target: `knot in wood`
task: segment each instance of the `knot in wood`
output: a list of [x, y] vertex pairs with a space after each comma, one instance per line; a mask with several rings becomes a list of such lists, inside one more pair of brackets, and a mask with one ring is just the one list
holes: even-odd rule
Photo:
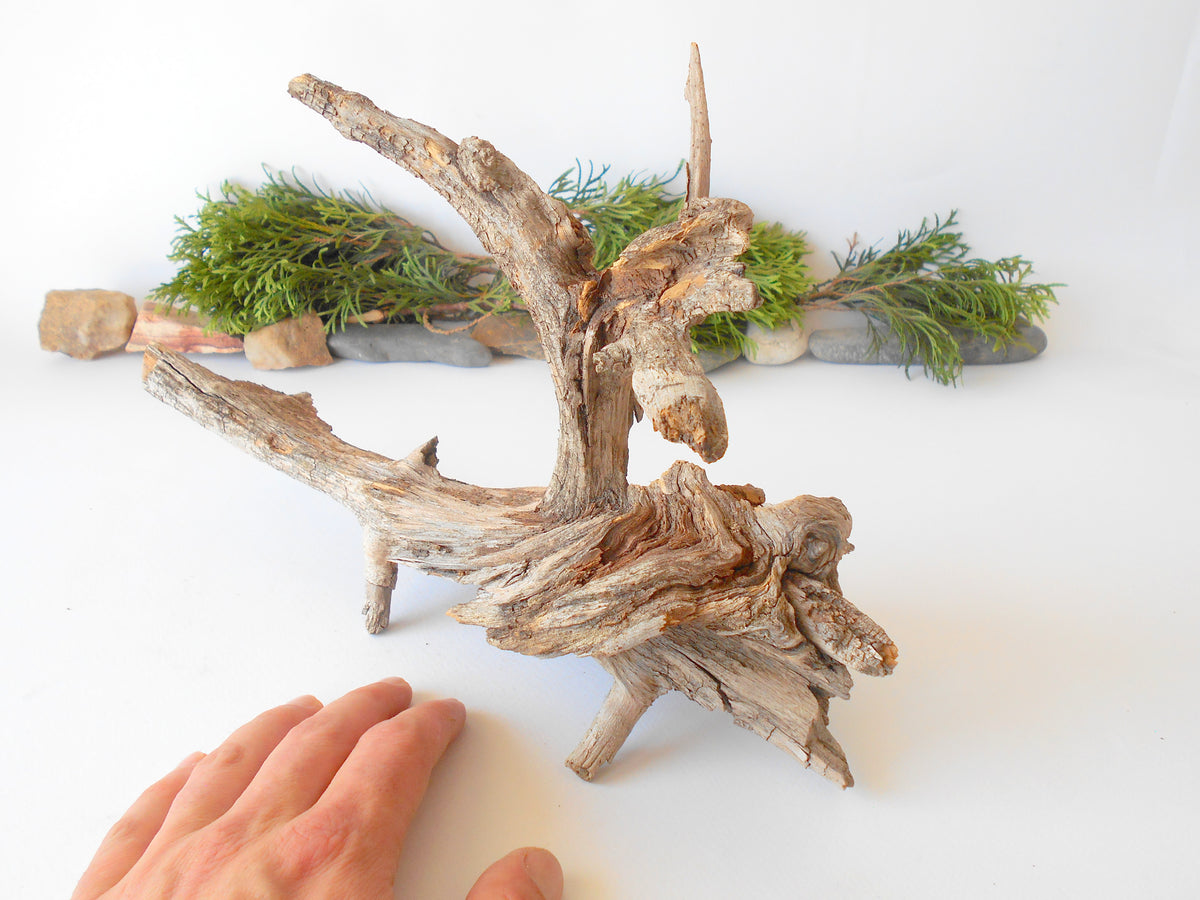
[[704, 197], [689, 202], [680, 213], [678, 223], [685, 233], [695, 231], [710, 236], [710, 240], [724, 243], [723, 252], [729, 256], [738, 256], [750, 247], [749, 233], [754, 223], [753, 210], [746, 204], [734, 199], [724, 198]]
[[489, 141], [473, 136], [464, 139], [459, 145], [458, 166], [467, 185], [478, 192], [490, 193], [500, 188], [508, 187], [505, 177], [507, 173], [506, 159]]
[[592, 358], [593, 369], [598, 373], [619, 372], [629, 369], [631, 361], [631, 350], [628, 342], [618, 341], [607, 346], [596, 352]]

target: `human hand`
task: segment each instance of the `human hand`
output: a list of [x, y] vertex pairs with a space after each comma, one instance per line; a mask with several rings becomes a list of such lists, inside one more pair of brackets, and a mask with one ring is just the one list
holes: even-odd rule
[[[393, 898], [393, 883], [406, 831], [423, 797], [432, 769], [464, 725], [465, 709], [457, 700], [435, 700], [411, 706], [411, 688], [396, 677], [363, 687], [324, 707], [314, 697], [303, 697], [264, 713], [236, 731], [212, 753], [188, 756], [175, 770], [146, 790], [109, 832], [73, 894], [73, 900], [153, 898]], [[560, 865], [548, 851], [529, 847], [509, 854], [487, 869], [472, 888], [467, 900], [561, 900], [563, 883]]]

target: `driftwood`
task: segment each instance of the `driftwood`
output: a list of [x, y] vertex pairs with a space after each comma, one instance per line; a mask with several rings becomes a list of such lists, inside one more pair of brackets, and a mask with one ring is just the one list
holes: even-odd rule
[[305, 394], [287, 396], [247, 382], [230, 382], [166, 349], [148, 349], [143, 375], [148, 391], [277, 469], [330, 495], [355, 512], [365, 531], [368, 629], [386, 628], [398, 564], [478, 585], [476, 598], [449, 611], [460, 622], [482, 626], [497, 647], [537, 656], [576, 654], [594, 656], [614, 678], [613, 689], [567, 765], [587, 780], [614, 756], [643, 712], [665, 691], [679, 690], [706, 708], [719, 709], [844, 787], [853, 783], [843, 753], [826, 728], [829, 697], [848, 697], [851, 670], [886, 675], [896, 663], [897, 650], [882, 630], [841, 596], [836, 565], [849, 549], [850, 516], [838, 499], [803, 496], [773, 505], [752, 485], [712, 485], [700, 467], [681, 460], [648, 487], [627, 483], [628, 431], [643, 416], [667, 439], [686, 444], [708, 463], [723, 455], [728, 437], [721, 401], [690, 349], [689, 328], [715, 310], [750, 310], [759, 300], [737, 259], [747, 246], [752, 213], [739, 201], [708, 198], [707, 121], [698, 56], [694, 50], [688, 92], [694, 122], [688, 201], [677, 221], [641, 235], [608, 270], [595, 271], [589, 234], [577, 218], [484, 139], [452, 141], [425, 125], [390, 115], [363, 97], [307, 75], [292, 80], [290, 93], [351, 139], [363, 142], [438, 190], [468, 222], [524, 299], [543, 345], [558, 403], [560, 425], [555, 468], [546, 488], [488, 489], [448, 479], [437, 470], [436, 438], [397, 461], [352, 446], [335, 437]]

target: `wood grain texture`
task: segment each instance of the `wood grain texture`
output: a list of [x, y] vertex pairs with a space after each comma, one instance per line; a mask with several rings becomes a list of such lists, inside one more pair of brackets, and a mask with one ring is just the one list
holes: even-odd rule
[[706, 462], [722, 457], [729, 437], [721, 401], [690, 350], [688, 329], [712, 311], [751, 309], [759, 300], [737, 257], [747, 248], [752, 213], [738, 201], [695, 196], [675, 221], [637, 237], [607, 271], [594, 270], [586, 228], [488, 143], [474, 138], [456, 144], [424, 125], [390, 115], [360, 96], [305, 75], [291, 82], [291, 94], [323, 114], [343, 134], [367, 144], [439, 190], [469, 223], [523, 296], [545, 350], [558, 402], [560, 435], [554, 471], [546, 488], [485, 488], [446, 478], [438, 469], [435, 438], [396, 461], [337, 439], [305, 394], [288, 396], [251, 383], [229, 381], [169, 350], [151, 346], [143, 369], [146, 390], [244, 450], [349, 507], [364, 528], [367, 628], [386, 628], [399, 564], [478, 586], [476, 598], [449, 611], [458, 621], [483, 627], [495, 646], [535, 656], [592, 655], [614, 677], [613, 689], [567, 764], [586, 780], [613, 758], [644, 711], [663, 693], [676, 689], [708, 709], [720, 710], [843, 787], [853, 783], [842, 750], [827, 730], [829, 698], [849, 695], [850, 670], [885, 675], [897, 664], [897, 649], [878, 626], [843, 598], [836, 565], [849, 549], [850, 516], [838, 499], [802, 496], [772, 505], [754, 485], [712, 485], [701, 467], [681, 460], [646, 487], [627, 483], [628, 433], [635, 419], [645, 416], [665, 438], [688, 445]]
[[684, 95], [689, 105], [691, 120], [691, 138], [689, 151], [687, 197], [688, 203], [709, 195], [710, 187], [711, 152], [711, 137], [707, 102], [698, 44], [693, 42], [690, 46], [689, 68]]

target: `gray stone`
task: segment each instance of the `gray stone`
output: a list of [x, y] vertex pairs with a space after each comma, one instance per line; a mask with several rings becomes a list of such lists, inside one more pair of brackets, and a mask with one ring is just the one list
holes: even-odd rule
[[899, 341], [893, 336], [881, 340], [876, 348], [872, 346], [873, 338], [872, 332], [867, 327], [852, 327], [816, 331], [810, 335], [808, 350], [815, 358], [827, 362], [843, 364], [899, 364], [903, 362]]
[[741, 352], [736, 348], [718, 348], [716, 349], [701, 349], [697, 354], [703, 370], [707, 374], [739, 358]]
[[[872, 332], [866, 327], [822, 330], [815, 332], [809, 337], [809, 350], [815, 358], [826, 362], [846, 364], [879, 364], [900, 365], [904, 363], [900, 342], [894, 335], [881, 336], [877, 348], [872, 349]], [[1034, 324], [1026, 323], [1019, 326], [1021, 340], [996, 350], [990, 342], [965, 329], [953, 329], [966, 365], [984, 365], [1026, 361], [1039, 355], [1047, 347], [1047, 339], [1043, 330]], [[913, 364], [921, 365], [919, 357]]]
[[1048, 342], [1045, 332], [1039, 327], [1030, 323], [1024, 323], [1019, 326], [1020, 339], [997, 350], [992, 343], [965, 329], [952, 329], [958, 341], [966, 365], [983, 365], [1020, 362], [1035, 358], [1046, 349]]
[[488, 348], [465, 333], [441, 334], [432, 331], [417, 323], [394, 323], [366, 326], [351, 326], [340, 332], [329, 335], [327, 341], [330, 352], [336, 357], [373, 362], [433, 362], [466, 367], [489, 366], [493, 355]]
[[748, 348], [744, 355], [749, 362], [759, 365], [777, 365], [789, 363], [804, 355], [807, 349], [808, 337], [806, 330], [796, 321], [792, 321], [779, 328], [769, 330], [749, 322], [744, 333], [753, 344], [753, 349]]
[[323, 322], [318, 314], [309, 313], [302, 316], [281, 321], [248, 333], [244, 336], [244, 351], [247, 358], [255, 368], [262, 370], [273, 370], [309, 366], [322, 366], [331, 364], [333, 360], [326, 346]]
[[39, 338], [42, 349], [60, 352], [79, 359], [92, 359], [106, 352], [122, 348], [130, 337], [137, 315], [137, 307], [133, 298], [123, 293], [103, 290], [52, 290], [46, 294], [44, 307], [39, 322]]

